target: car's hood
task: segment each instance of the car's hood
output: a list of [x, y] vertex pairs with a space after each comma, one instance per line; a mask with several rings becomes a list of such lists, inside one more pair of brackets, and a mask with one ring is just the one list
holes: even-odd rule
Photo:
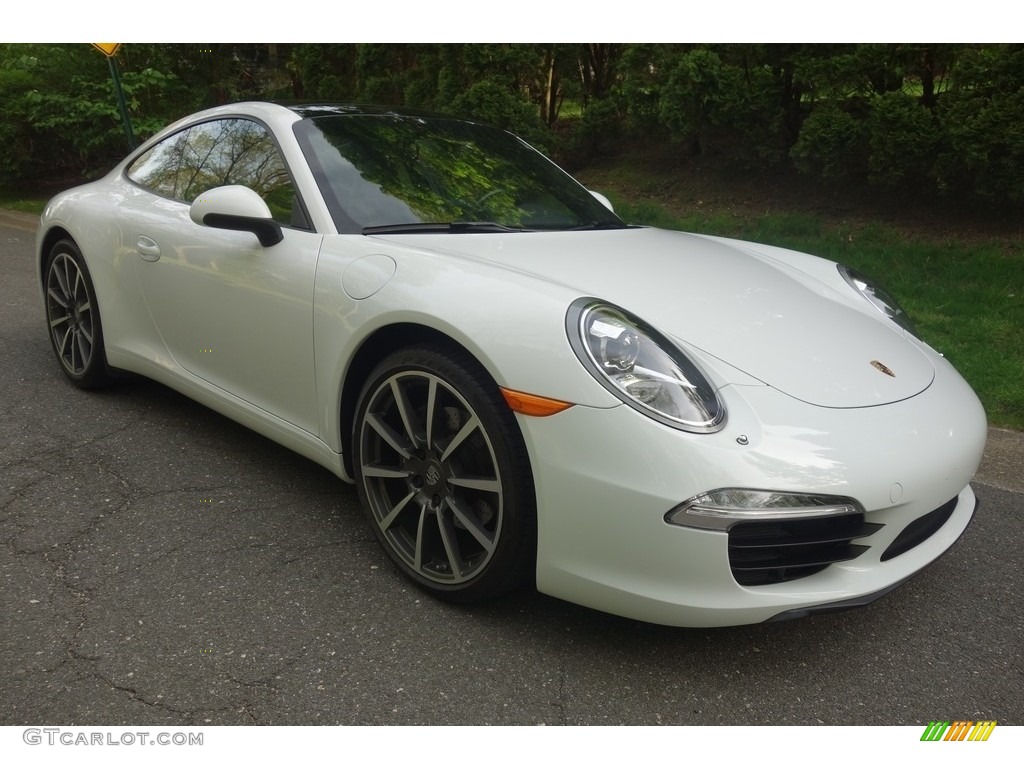
[[399, 236], [396, 241], [486, 261], [571, 287], [577, 292], [616, 304], [662, 331], [802, 401], [827, 407], [847, 408], [879, 405], [912, 397], [930, 385], [935, 370], [923, 352], [894, 325], [855, 308], [833, 288], [777, 267], [773, 261], [752, 256], [745, 244], [733, 244], [682, 233], [653, 229], [633, 229], [616, 231], [463, 235]]

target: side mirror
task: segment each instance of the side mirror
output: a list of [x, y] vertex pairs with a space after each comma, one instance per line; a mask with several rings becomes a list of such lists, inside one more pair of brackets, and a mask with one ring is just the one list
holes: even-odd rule
[[190, 207], [190, 218], [197, 224], [214, 228], [251, 232], [256, 235], [262, 247], [270, 247], [280, 242], [283, 238], [280, 224], [273, 220], [270, 210], [264, 200], [252, 189], [239, 185], [229, 185], [208, 190], [197, 197]]
[[608, 198], [602, 194], [589, 189], [591, 195], [595, 198], [601, 203], [610, 211], [614, 213], [614, 209], [612, 204]]

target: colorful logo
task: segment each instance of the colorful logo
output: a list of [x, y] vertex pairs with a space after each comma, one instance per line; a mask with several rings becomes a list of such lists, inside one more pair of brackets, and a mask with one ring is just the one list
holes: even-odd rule
[[930, 721], [920, 740], [925, 741], [987, 741], [997, 723], [996, 721]]

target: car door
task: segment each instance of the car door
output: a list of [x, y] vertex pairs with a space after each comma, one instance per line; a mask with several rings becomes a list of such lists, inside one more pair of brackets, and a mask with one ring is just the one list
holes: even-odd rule
[[[168, 353], [181, 368], [224, 391], [316, 435], [317, 413], [313, 354], [312, 309], [315, 270], [322, 237], [306, 227], [301, 204], [277, 146], [264, 126], [249, 119], [233, 118], [200, 123], [164, 140], [132, 163], [127, 176], [137, 187], [124, 203], [134, 208], [134, 230], [125, 233], [143, 296]], [[283, 241], [264, 248], [252, 233], [215, 229], [195, 224], [189, 217], [189, 203], [205, 190], [228, 184], [242, 184], [260, 193], [283, 228]]]

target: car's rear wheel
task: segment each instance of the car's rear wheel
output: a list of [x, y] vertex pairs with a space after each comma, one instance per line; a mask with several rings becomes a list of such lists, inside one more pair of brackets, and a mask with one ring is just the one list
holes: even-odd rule
[[515, 418], [487, 373], [467, 354], [443, 348], [410, 348], [390, 355], [371, 373], [357, 406], [354, 434], [354, 467], [359, 492], [378, 539], [401, 570], [424, 589], [443, 599], [466, 602], [488, 599], [509, 591], [532, 576], [535, 560], [536, 524], [534, 490], [526, 450]]
[[48, 254], [45, 270], [46, 312], [50, 338], [55, 354], [66, 376], [77, 385], [84, 388], [93, 388], [108, 383], [110, 378], [106, 363], [100, 317], [91, 276], [80, 250], [73, 241], [65, 239], [56, 243]]

